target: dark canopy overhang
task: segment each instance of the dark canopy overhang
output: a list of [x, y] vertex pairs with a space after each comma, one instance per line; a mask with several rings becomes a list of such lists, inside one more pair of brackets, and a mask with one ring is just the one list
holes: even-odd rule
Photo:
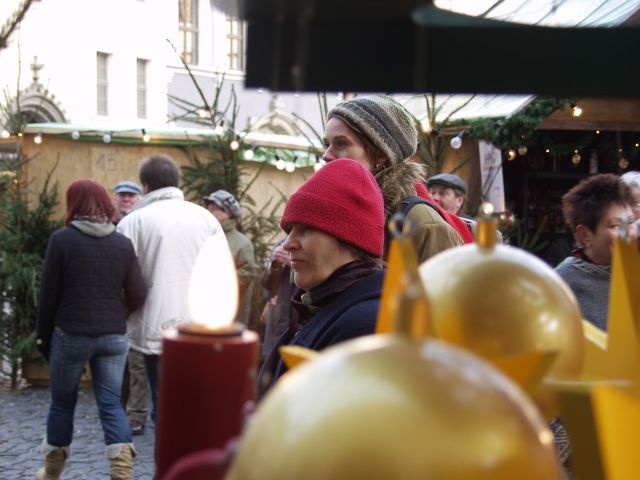
[[640, 29], [635, 25], [604, 27], [553, 27], [526, 25], [479, 18], [441, 10], [430, 3], [416, 0], [370, 0], [365, 3], [333, 0], [240, 0], [239, 13], [248, 23], [246, 86], [281, 91], [364, 91], [458, 93], [495, 93], [612, 96], [637, 96], [640, 72]]

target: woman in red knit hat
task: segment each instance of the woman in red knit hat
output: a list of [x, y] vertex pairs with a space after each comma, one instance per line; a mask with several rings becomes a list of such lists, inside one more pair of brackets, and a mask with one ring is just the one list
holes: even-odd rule
[[296, 290], [292, 298], [295, 313], [286, 332], [280, 337], [267, 357], [260, 373], [258, 389], [263, 394], [287, 369], [278, 353], [278, 346], [286, 344], [297, 345], [316, 350], [320, 350], [342, 341], [374, 332], [383, 279], [382, 260], [385, 224], [384, 208], [382, 194], [372, 174], [357, 162], [349, 159], [338, 159], [322, 168], [306, 181], [288, 200], [280, 225], [288, 235], [282, 247], [289, 254]]
[[401, 203], [409, 197], [420, 196], [432, 204], [415, 204], [406, 215], [410, 235], [420, 263], [444, 250], [474, 240], [468, 228], [457, 216], [444, 211], [429, 195], [423, 184], [425, 179], [424, 166], [409, 159], [417, 150], [418, 137], [414, 121], [406, 109], [391, 97], [384, 95], [362, 96], [339, 103], [329, 111], [324, 134], [325, 151], [322, 158], [329, 163], [338, 158], [350, 158], [357, 161], [372, 172], [383, 193], [386, 218], [401, 210]]

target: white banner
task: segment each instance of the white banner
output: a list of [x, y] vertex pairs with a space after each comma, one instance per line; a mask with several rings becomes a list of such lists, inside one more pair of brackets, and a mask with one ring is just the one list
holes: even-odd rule
[[479, 154], [481, 173], [481, 191], [482, 201], [489, 201], [494, 207], [495, 211], [500, 212], [505, 211], [504, 185], [503, 181], [502, 162], [502, 152], [491, 144], [484, 141], [479, 141]]

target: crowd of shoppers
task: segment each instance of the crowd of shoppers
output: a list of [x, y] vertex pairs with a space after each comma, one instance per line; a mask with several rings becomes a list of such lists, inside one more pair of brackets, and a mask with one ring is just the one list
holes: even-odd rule
[[[141, 186], [128, 179], [114, 186], [112, 199], [102, 185], [91, 179], [77, 180], [68, 187], [65, 226], [50, 237], [42, 276], [37, 327], [37, 345], [51, 369], [51, 402], [43, 444], [44, 466], [37, 474], [40, 479], [59, 479], [70, 453], [75, 402], [82, 372], [89, 364], [113, 478], [132, 478], [134, 450], [132, 434], [143, 433], [148, 414], [146, 394], [151, 393], [151, 421], [155, 421], [163, 335], [181, 323], [191, 321], [187, 301], [190, 275], [203, 245], [212, 237], [224, 235], [235, 260], [240, 301], [236, 322], [248, 325], [257, 268], [252, 241], [238, 229], [242, 211], [239, 201], [229, 191], [217, 190], [202, 198], [206, 208], [185, 200], [181, 187], [179, 169], [172, 157], [158, 153], [143, 160], [138, 174]], [[421, 262], [449, 248], [455, 248], [473, 240], [468, 224], [459, 217], [468, 185], [452, 173], [426, 178], [423, 168], [412, 160], [418, 141], [414, 120], [399, 103], [385, 95], [359, 97], [340, 103], [329, 111], [324, 136], [326, 165], [306, 180], [286, 202], [280, 225], [285, 236], [274, 245], [260, 282], [265, 296], [263, 354], [256, 389], [261, 397], [288, 371], [279, 353], [279, 346], [294, 345], [320, 350], [346, 340], [374, 332], [385, 270], [388, 220], [409, 200], [413, 206], [406, 212], [405, 227]], [[565, 220], [576, 241], [576, 249], [555, 269], [575, 294], [584, 317], [606, 332], [613, 241], [620, 235], [637, 236], [634, 221], [640, 219], [640, 172], [623, 175], [595, 174], [576, 185], [561, 199]]]

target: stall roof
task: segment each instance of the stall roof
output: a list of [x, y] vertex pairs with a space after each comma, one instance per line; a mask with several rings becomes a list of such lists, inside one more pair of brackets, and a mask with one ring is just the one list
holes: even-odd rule
[[[142, 128], [138, 126], [130, 128], [126, 127], [112, 128], [103, 124], [83, 124], [49, 123], [32, 123], [25, 126], [23, 132], [27, 134], [36, 135], [40, 133], [45, 136], [70, 137], [74, 132], [78, 132], [78, 140], [100, 141], [104, 134], [108, 133], [113, 143], [145, 143], [143, 136], [146, 132], [150, 137], [149, 143], [182, 144], [199, 144], [206, 143], [220, 135], [211, 128], [163, 127], [156, 127]], [[292, 150], [308, 151], [317, 149], [319, 145], [312, 145], [303, 137], [297, 137], [285, 135], [278, 135], [250, 132], [242, 137], [243, 143], [258, 147], [282, 148]]]
[[640, 9], [640, 0], [505, 0], [501, 1], [491, 0], [435, 0], [435, 5], [439, 8], [473, 16], [484, 16], [492, 19], [532, 25], [579, 27], [592, 27], [599, 26], [610, 27], [622, 24]]

